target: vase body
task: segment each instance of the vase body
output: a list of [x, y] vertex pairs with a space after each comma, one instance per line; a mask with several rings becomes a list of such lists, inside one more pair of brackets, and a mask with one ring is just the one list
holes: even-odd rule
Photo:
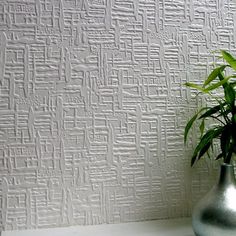
[[204, 198], [200, 200], [198, 204], [194, 208], [192, 216], [192, 225], [196, 236], [236, 236], [236, 185], [233, 165], [225, 164], [221, 164], [220, 175], [218, 183], [214, 186]]

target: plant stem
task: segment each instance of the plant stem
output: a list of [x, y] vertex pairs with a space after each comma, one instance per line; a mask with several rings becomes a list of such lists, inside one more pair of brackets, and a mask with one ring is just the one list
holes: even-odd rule
[[209, 116], [212, 117], [214, 119], [218, 120], [221, 124], [226, 125], [224, 122], [217, 117], [215, 116]]

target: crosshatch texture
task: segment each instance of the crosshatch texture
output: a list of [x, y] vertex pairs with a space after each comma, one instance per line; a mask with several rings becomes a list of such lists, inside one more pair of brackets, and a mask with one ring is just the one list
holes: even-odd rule
[[193, 202], [199, 198], [209, 187], [215, 167], [210, 163], [196, 171], [189, 168], [189, 156], [192, 149], [191, 144], [185, 149], [183, 143], [183, 129], [188, 117], [193, 114], [196, 105], [190, 94], [182, 84], [187, 81], [196, 81], [204, 77], [210, 70], [209, 64], [216, 59], [209, 52], [220, 48], [234, 51], [236, 39], [235, 17], [236, 7], [232, 1], [215, 0], [211, 1], [185, 0], [174, 1], [166, 0], [29, 0], [22, 1], [6, 0], [0, 2], [0, 201], [1, 208], [0, 215], [1, 225], [9, 230], [14, 229], [36, 228], [82, 224], [92, 224], [111, 223], [189, 216]]

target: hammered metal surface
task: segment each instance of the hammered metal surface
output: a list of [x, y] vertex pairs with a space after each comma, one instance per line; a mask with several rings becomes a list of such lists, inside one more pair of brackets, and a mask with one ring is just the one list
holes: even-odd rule
[[194, 231], [198, 236], [220, 236], [224, 235], [228, 236], [232, 236], [236, 235], [236, 205], [235, 201], [236, 197], [236, 182], [235, 180], [233, 166], [224, 164], [221, 167], [221, 173], [219, 181], [211, 190], [205, 197], [203, 197], [195, 207], [193, 212], [192, 223]]

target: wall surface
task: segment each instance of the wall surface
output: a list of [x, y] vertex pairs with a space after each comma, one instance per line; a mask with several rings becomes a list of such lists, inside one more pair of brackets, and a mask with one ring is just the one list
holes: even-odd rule
[[[9, 230], [14, 229], [36, 228], [82, 224], [114, 223], [186, 216], [190, 214], [193, 203], [209, 188], [208, 183], [213, 181], [216, 167], [211, 163], [201, 163], [191, 171], [189, 159], [193, 146], [183, 147], [183, 129], [187, 119], [195, 111], [196, 103], [190, 93], [182, 84], [187, 81], [196, 81], [205, 77], [214, 58], [210, 52], [216, 49], [234, 49], [236, 40], [236, 6], [230, 0], [176, 0], [48, 0], [0, 1], [0, 183], [1, 225]], [[194, 136], [192, 142], [196, 141]]]

